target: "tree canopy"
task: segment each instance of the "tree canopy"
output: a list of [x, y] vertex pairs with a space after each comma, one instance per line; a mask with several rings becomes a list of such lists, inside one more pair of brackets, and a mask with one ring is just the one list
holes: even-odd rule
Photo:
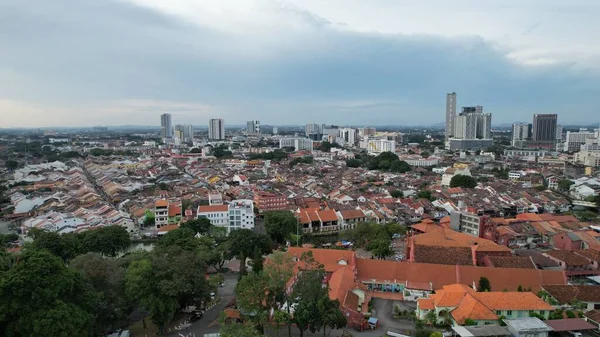
[[477, 186], [477, 181], [473, 177], [466, 175], [460, 175], [460, 174], [452, 177], [450, 183], [450, 187], [455, 188], [453, 187], [473, 188]]
[[478, 282], [478, 286], [477, 290], [480, 292], [487, 292], [491, 291], [491, 285], [489, 279], [488, 279], [485, 277], [480, 277], [479, 281]]
[[270, 238], [273, 241], [281, 244], [286, 242], [290, 238], [290, 234], [296, 233], [297, 229], [297, 222], [295, 217], [292, 212], [286, 211], [270, 211], [265, 213], [265, 227], [267, 234]]

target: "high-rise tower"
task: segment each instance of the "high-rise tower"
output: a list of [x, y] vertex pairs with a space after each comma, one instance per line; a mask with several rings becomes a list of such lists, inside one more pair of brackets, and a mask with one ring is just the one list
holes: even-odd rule
[[445, 133], [445, 139], [446, 141], [454, 135], [455, 124], [456, 114], [456, 93], [452, 92], [447, 94], [446, 101], [446, 110]]

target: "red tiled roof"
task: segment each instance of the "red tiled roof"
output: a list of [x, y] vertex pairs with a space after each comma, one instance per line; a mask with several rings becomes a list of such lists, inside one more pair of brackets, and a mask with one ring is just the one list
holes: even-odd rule
[[505, 289], [510, 290], [517, 290], [519, 285], [523, 288], [530, 288], [535, 292], [541, 289], [540, 284], [566, 284], [566, 277], [563, 271], [559, 271], [513, 268], [495, 268], [471, 266], [461, 266], [404, 262], [364, 259], [355, 259], [358, 273], [357, 279], [364, 282], [393, 282], [401, 284], [405, 282], [423, 284], [431, 284], [433, 289], [439, 289], [444, 285], [459, 283], [469, 286], [478, 283], [480, 277], [487, 277], [490, 281], [493, 290], [501, 291]]
[[173, 217], [179, 215], [181, 215], [181, 207], [171, 204], [169, 204], [168, 215], [168, 216]]
[[210, 205], [206, 206], [199, 206], [198, 211], [198, 213], [202, 213], [221, 212], [227, 212], [228, 210], [228, 206], [226, 205]]
[[360, 210], [341, 210], [340, 213], [343, 219], [347, 220], [349, 219], [353, 219], [364, 218], [365, 216], [365, 214]]
[[319, 218], [322, 222], [329, 222], [338, 221], [338, 219], [335, 211], [333, 210], [325, 210], [321, 211], [318, 211], [317, 214]]

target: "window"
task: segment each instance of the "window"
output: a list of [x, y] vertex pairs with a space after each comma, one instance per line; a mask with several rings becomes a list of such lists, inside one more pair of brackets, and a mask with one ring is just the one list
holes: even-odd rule
[[506, 313], [506, 315], [507, 317], [512, 316], [512, 311], [511, 310], [507, 310]]

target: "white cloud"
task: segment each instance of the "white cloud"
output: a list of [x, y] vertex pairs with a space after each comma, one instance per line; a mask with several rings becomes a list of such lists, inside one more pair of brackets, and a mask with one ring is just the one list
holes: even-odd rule
[[492, 0], [488, 1], [474, 0], [368, 0], [215, 0], [194, 1], [182, 0], [130, 0], [137, 4], [184, 18], [192, 23], [207, 26], [237, 34], [278, 36], [311, 28], [310, 21], [324, 20], [331, 23], [330, 28], [363, 32], [372, 32], [388, 34], [422, 34], [450, 37], [466, 35], [476, 35], [509, 51], [517, 53], [527, 50], [527, 57], [512, 58], [525, 65], [535, 63], [541, 57], [552, 63], [563, 62], [579, 62], [586, 67], [600, 67], [600, 50], [596, 40], [600, 33], [600, 2], [585, 0]]

